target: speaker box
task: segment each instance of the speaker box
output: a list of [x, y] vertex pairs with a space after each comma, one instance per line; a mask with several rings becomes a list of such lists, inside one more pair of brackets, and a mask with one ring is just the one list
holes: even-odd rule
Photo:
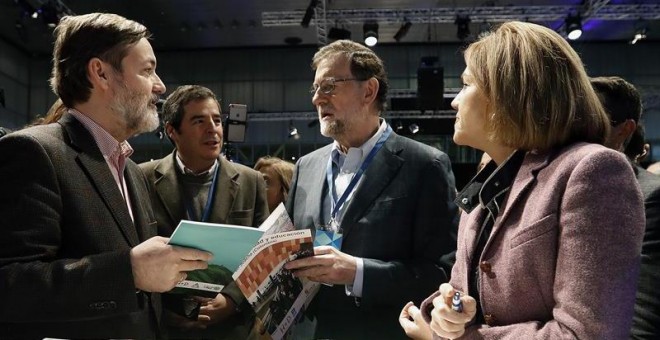
[[430, 110], [439, 110], [443, 108], [444, 83], [443, 72], [443, 67], [419, 67], [417, 73], [417, 85], [417, 97], [419, 105], [419, 109], [423, 111]]

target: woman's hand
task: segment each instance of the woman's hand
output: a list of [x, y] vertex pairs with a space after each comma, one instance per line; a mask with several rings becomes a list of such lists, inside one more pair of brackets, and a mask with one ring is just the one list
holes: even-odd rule
[[451, 339], [455, 339], [463, 335], [465, 331], [465, 325], [473, 319], [476, 313], [476, 300], [470, 296], [462, 294], [460, 299], [462, 306], [462, 313], [452, 309], [452, 298], [457, 291], [449, 283], [445, 283], [440, 286], [440, 295], [433, 300], [433, 304], [434, 308], [431, 313], [432, 320], [429, 326], [434, 333], [441, 337]]

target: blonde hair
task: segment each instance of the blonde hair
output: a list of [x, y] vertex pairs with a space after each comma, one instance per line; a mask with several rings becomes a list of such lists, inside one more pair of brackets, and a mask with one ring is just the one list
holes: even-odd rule
[[603, 144], [609, 132], [609, 121], [591, 84], [579, 56], [559, 34], [543, 26], [522, 22], [506, 22], [494, 31], [484, 35], [476, 42], [470, 45], [465, 52], [465, 59], [478, 87], [483, 90], [490, 102], [490, 138], [507, 146], [525, 150], [544, 150], [578, 141], [584, 141]]
[[282, 189], [284, 200], [286, 201], [290, 187], [294, 169], [294, 164], [290, 163], [277, 157], [265, 156], [258, 159], [253, 169], [258, 171], [263, 168], [272, 168], [279, 178], [282, 185]]

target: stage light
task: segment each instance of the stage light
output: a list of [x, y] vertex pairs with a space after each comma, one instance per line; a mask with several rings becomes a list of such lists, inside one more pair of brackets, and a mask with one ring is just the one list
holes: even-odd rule
[[567, 36], [569, 40], [575, 40], [579, 39], [582, 34], [582, 24], [580, 15], [571, 15], [569, 14], [565, 20], [566, 30]]
[[644, 20], [640, 20], [636, 23], [635, 24], [635, 33], [632, 40], [631, 39], [630, 44], [635, 44], [641, 40], [645, 39], [647, 37], [648, 27], [648, 23]]
[[466, 39], [470, 34], [470, 30], [469, 25], [470, 21], [471, 21], [468, 15], [457, 15], [456, 19], [455, 20], [455, 24], [457, 27], [457, 38], [462, 41]]
[[376, 45], [378, 41], [378, 23], [374, 21], [367, 21], [363, 26], [364, 38], [364, 42], [366, 46], [372, 47]]
[[315, 13], [315, 9], [317, 5], [318, 1], [319, 0], [311, 0], [306, 10], [302, 20], [301, 22], [301, 26], [305, 28], [307, 28], [309, 25]]
[[394, 39], [398, 42], [407, 35], [408, 32], [412, 24], [409, 20], [406, 20], [402, 26], [399, 29], [394, 36]]
[[414, 123], [409, 125], [409, 129], [412, 134], [414, 134], [418, 133], [420, 129], [418, 125]]
[[403, 129], [403, 125], [401, 121], [398, 121], [396, 125], [396, 131], [401, 131]]
[[290, 139], [298, 140], [300, 137], [300, 133], [299, 135], [297, 128], [292, 124], [294, 123], [290, 123], [289, 129], [288, 131], [288, 135]]

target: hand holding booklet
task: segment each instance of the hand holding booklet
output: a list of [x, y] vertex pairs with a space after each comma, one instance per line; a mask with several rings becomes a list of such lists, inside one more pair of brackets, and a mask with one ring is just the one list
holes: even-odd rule
[[182, 220], [170, 238], [169, 244], [203, 250], [214, 254], [207, 269], [189, 272], [186, 280], [179, 283], [171, 292], [202, 296], [213, 297], [222, 291], [225, 285], [235, 282], [256, 313], [255, 331], [261, 336], [268, 334], [274, 339], [282, 338], [318, 289], [318, 284], [295, 277], [282, 266], [290, 260], [313, 255], [313, 245], [311, 231], [295, 229], [283, 205], [281, 203], [270, 215], [259, 228], [198, 222]]

